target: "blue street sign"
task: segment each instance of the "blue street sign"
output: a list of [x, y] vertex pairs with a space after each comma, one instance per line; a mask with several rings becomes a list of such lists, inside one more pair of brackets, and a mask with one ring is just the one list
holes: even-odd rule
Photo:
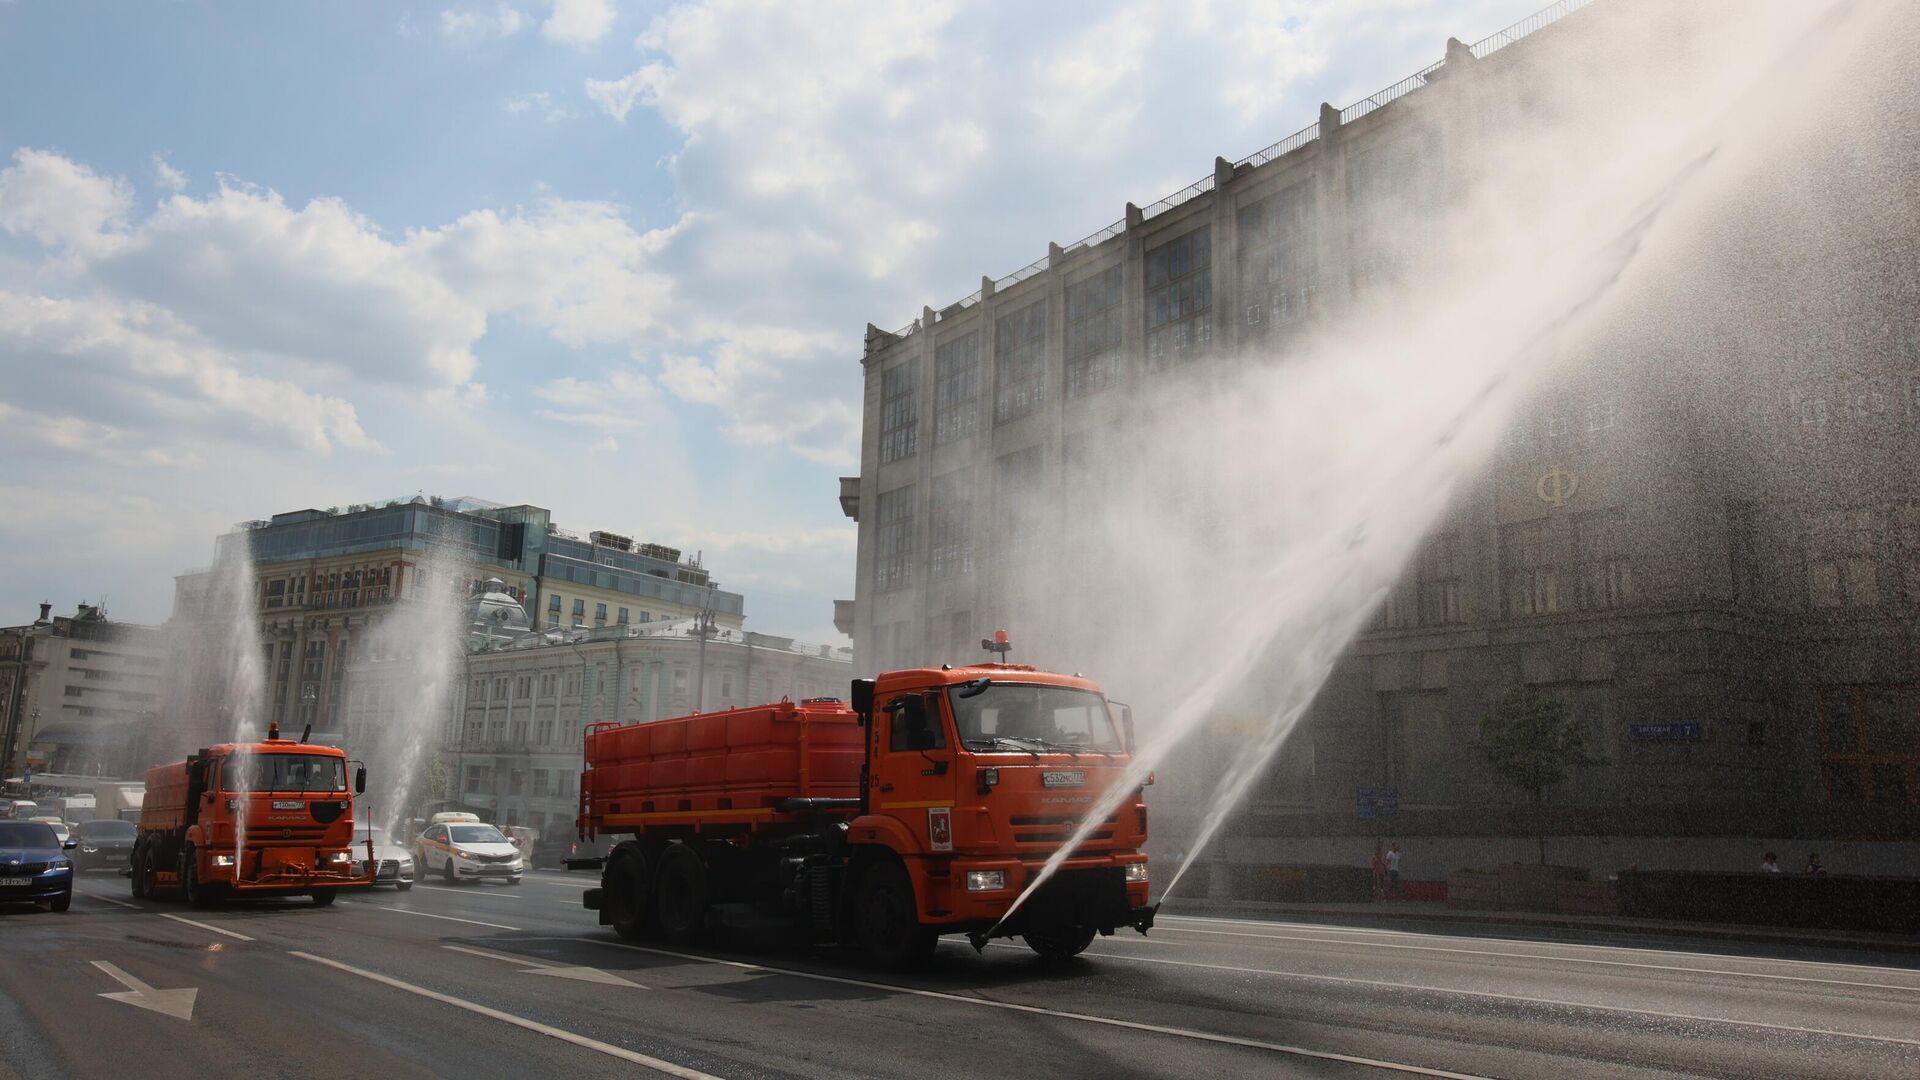
[[1696, 742], [1701, 740], [1702, 726], [1698, 723], [1656, 723], [1630, 725], [1630, 737], [1635, 741], [1660, 742]]
[[1398, 793], [1396, 788], [1388, 787], [1356, 787], [1355, 792], [1356, 817], [1369, 818], [1377, 816], [1391, 817], [1397, 815], [1398, 807]]

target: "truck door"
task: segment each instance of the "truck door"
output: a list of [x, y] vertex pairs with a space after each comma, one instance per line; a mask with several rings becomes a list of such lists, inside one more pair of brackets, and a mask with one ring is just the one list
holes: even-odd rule
[[897, 819], [916, 836], [922, 852], [953, 851], [952, 813], [955, 799], [955, 776], [952, 764], [953, 748], [938, 690], [899, 693], [884, 701], [875, 722], [871, 810]]

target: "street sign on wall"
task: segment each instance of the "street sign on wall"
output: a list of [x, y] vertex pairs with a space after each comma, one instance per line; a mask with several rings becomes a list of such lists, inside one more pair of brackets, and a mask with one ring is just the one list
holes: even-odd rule
[[1357, 787], [1355, 791], [1356, 815], [1361, 818], [1384, 817], [1396, 816], [1398, 809], [1398, 795], [1397, 788], [1389, 787]]
[[1699, 742], [1702, 737], [1702, 725], [1698, 723], [1655, 723], [1630, 725], [1630, 736], [1633, 741], [1646, 742]]

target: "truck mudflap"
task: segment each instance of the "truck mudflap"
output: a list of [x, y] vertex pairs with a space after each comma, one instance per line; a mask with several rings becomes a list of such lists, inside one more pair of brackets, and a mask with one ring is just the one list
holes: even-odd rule
[[968, 940], [981, 951], [992, 937], [1023, 935], [1030, 928], [1091, 929], [1105, 936], [1120, 927], [1131, 927], [1144, 935], [1152, 928], [1159, 905], [1137, 906], [1129, 904], [1122, 867], [1099, 867], [1061, 871], [1038, 890], [1022, 906], [989, 931], [968, 933]]

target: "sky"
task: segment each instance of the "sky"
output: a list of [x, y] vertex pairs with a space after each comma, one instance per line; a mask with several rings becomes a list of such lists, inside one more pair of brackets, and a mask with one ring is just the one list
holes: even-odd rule
[[0, 576], [0, 625], [104, 598], [113, 617], [158, 624], [170, 615], [174, 575], [211, 561], [214, 536], [247, 519], [422, 493], [541, 505], [575, 532], [603, 529], [699, 552], [721, 586], [745, 593], [749, 628], [838, 645], [830, 601], [853, 596], [855, 525], [840, 514], [836, 477], [858, 473], [862, 339], [868, 321], [891, 330], [1118, 218], [1211, 172], [1215, 155], [1238, 159], [1439, 58], [1449, 35], [1472, 43], [1529, 14], [1546, 0], [1192, 0], [1176, 3], [1035, 3], [524, 0], [480, 4], [0, 1]]

